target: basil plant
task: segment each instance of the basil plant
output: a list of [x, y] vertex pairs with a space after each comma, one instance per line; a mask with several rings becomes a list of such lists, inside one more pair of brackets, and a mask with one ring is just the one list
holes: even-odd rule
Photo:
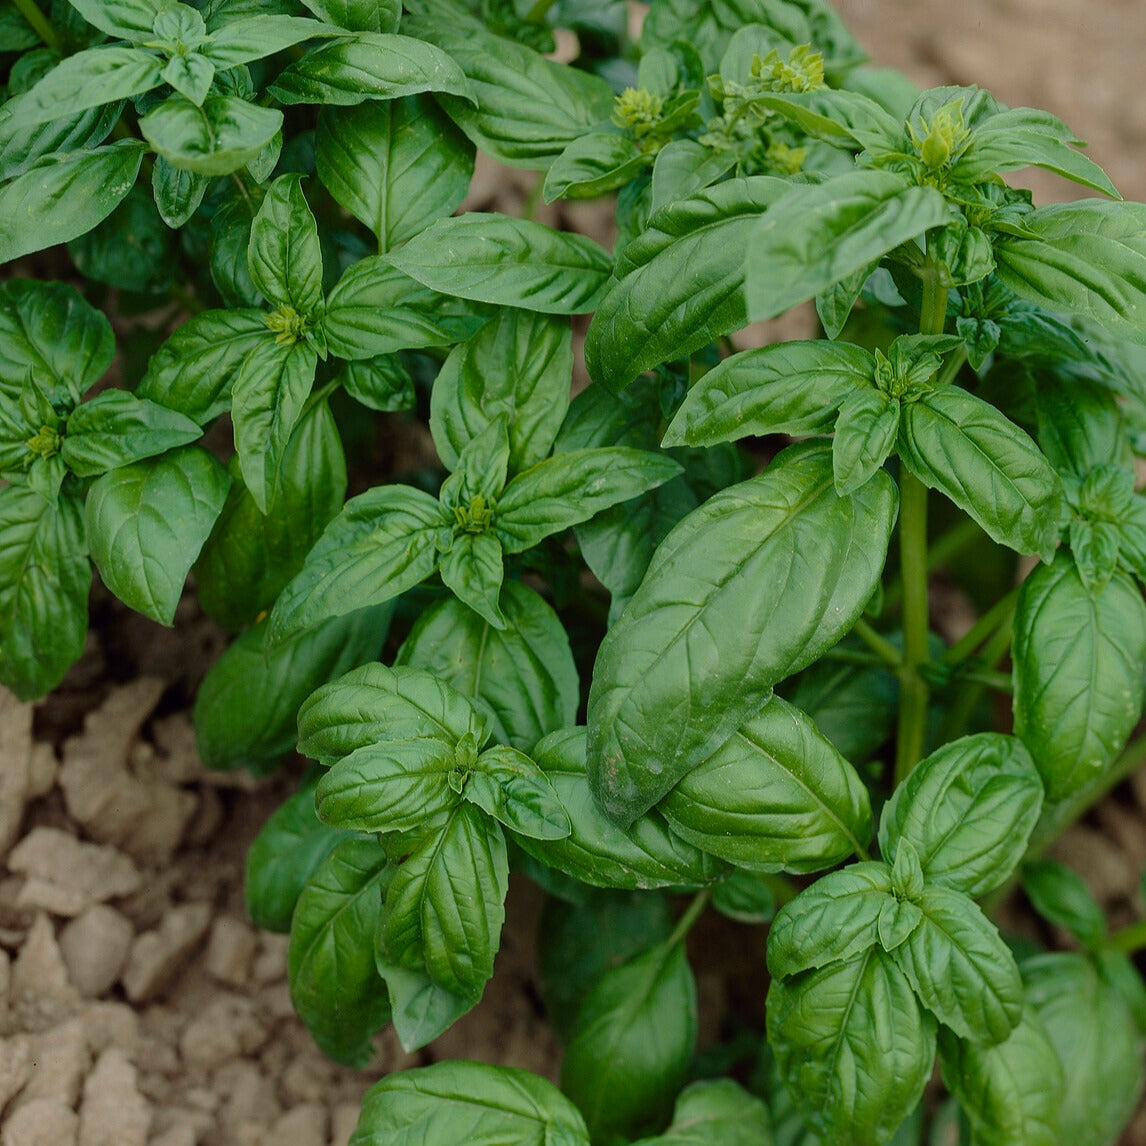
[[[1126, 202], [1062, 120], [966, 86], [919, 91], [901, 75], [873, 68], [825, 0], [654, 0], [635, 39], [623, 0], [195, 0], [8, 0], [0, 5], [0, 262], [20, 261], [0, 288], [0, 681], [26, 699], [55, 688], [84, 648], [92, 570], [127, 607], [170, 626], [189, 574], [202, 609], [235, 637], [203, 682], [194, 710], [200, 755], [210, 767], [270, 770], [296, 751], [314, 762], [299, 790], [267, 821], [248, 858], [247, 905], [258, 925], [290, 933], [290, 990], [299, 1015], [330, 1057], [363, 1066], [386, 1023], [410, 1051], [427, 1045], [478, 1004], [495, 968], [511, 872], [545, 889], [538, 970], [546, 1011], [565, 1048], [559, 1081], [492, 1064], [450, 1061], [386, 1077], [367, 1094], [352, 1146], [477, 1143], [593, 1144], [1110, 1146], [1143, 1094], [1146, 992], [1132, 956], [1146, 948], [1146, 923], [1113, 926], [1074, 870], [1040, 856], [1062, 831], [1138, 766], [1146, 655], [1146, 499], [1137, 491], [1135, 460], [1146, 448], [1146, 205]], [[708, 1023], [722, 1038], [698, 1052], [698, 991], [687, 934], [712, 909], [705, 927], [757, 925], [756, 1005]], [[477, 152], [536, 181], [519, 214], [466, 209]], [[616, 224], [609, 244], [532, 218], [540, 202], [600, 199]], [[1065, 949], [1048, 951], [999, 931], [992, 916], [1019, 883]], [[958, 635], [932, 627], [932, 574], [961, 593], [975, 619]], [[1031, 166], [1057, 174], [1081, 199], [1042, 207], [1006, 178]], [[809, 337], [761, 345], [742, 330], [803, 306]], [[579, 45], [573, 65], [554, 61], [555, 32]]]

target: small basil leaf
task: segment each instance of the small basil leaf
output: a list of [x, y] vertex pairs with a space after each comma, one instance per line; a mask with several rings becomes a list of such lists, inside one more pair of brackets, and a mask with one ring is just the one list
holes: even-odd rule
[[694, 195], [717, 182], [737, 165], [734, 151], [715, 152], [690, 139], [674, 139], [658, 150], [653, 166], [651, 188], [651, 210], [655, 212], [668, 205]]
[[139, 120], [139, 130], [149, 144], [173, 166], [203, 175], [216, 176], [231, 174], [254, 159], [282, 128], [283, 113], [276, 109], [260, 107], [236, 96], [214, 94], [207, 96], [201, 108], [184, 96], [173, 95], [157, 105]]
[[374, 965], [372, 940], [386, 886], [393, 881], [396, 870], [376, 841], [352, 838], [339, 842], [312, 875], [300, 895], [292, 917], [288, 959], [291, 1002], [322, 1050], [340, 1063], [361, 1068], [374, 1055], [370, 1038], [391, 1017], [385, 987]]
[[650, 164], [650, 156], [640, 151], [631, 139], [616, 133], [592, 132], [570, 143], [550, 167], [543, 186], [543, 199], [548, 203], [561, 199], [576, 199], [591, 198], [606, 194], [622, 186]]
[[156, 18], [163, 5], [161, 0], [69, 0], [70, 6], [78, 11], [85, 21], [114, 38], [121, 38], [136, 42], [151, 39]]
[[481, 618], [496, 630], [505, 629], [507, 622], [498, 605], [504, 572], [502, 546], [496, 537], [488, 533], [475, 534], [462, 532], [455, 535], [449, 548], [441, 555], [438, 571], [445, 586]]
[[333, 35], [333, 30], [316, 21], [286, 15], [260, 14], [255, 16], [232, 18], [218, 26], [212, 26], [209, 40], [198, 50], [220, 70], [236, 67], [277, 53], [313, 37]]
[[322, 258], [315, 219], [302, 192], [300, 174], [288, 174], [276, 179], [268, 189], [252, 224], [248, 255], [249, 272], [255, 286], [271, 305], [290, 309], [303, 318], [313, 315], [322, 302]]
[[115, 469], [96, 480], [87, 497], [85, 517], [92, 558], [106, 586], [131, 608], [165, 625], [172, 625], [185, 580], [224, 505], [229, 481], [225, 470], [211, 455], [196, 447], [185, 447], [160, 457]]
[[1056, 925], [1067, 929], [1087, 947], [1094, 950], [1101, 946], [1106, 936], [1107, 928], [1105, 916], [1084, 882], [1073, 870], [1053, 860], [1033, 860], [1023, 865], [1022, 872], [1023, 888], [1035, 909], [1043, 918]]
[[881, 813], [879, 836], [881, 853], [890, 862], [895, 860], [900, 840], [909, 840], [916, 851], [927, 883], [951, 888], [976, 899], [1004, 883], [1022, 857], [1043, 805], [1042, 785], [1030, 754], [1019, 739], [992, 733], [980, 733], [943, 746], [917, 765], [905, 782], [899, 785]]
[[402, 6], [393, 0], [317, 0], [304, 0], [306, 6], [324, 21], [339, 28], [355, 32], [364, 31], [379, 33], [397, 31]]
[[540, 840], [561, 839], [570, 834], [570, 821], [547, 777], [530, 758], [512, 748], [496, 746], [482, 753], [465, 782], [461, 795], [516, 833]]
[[666, 1121], [672, 1101], [683, 1083], [695, 1046], [697, 1031], [696, 985], [682, 943], [657, 946], [606, 972], [581, 1005], [562, 1063], [561, 1086], [583, 1113], [593, 1141], [627, 1140]]
[[756, 1146], [771, 1141], [771, 1127], [767, 1107], [759, 1098], [747, 1092], [731, 1079], [716, 1079], [692, 1083], [682, 1091], [674, 1107], [672, 1123], [665, 1133], [654, 1138], [641, 1140], [633, 1146], [730, 1146]]
[[412, 410], [416, 403], [413, 379], [400, 358], [395, 354], [384, 354], [361, 360], [344, 362], [335, 379], [352, 398], [368, 408], [383, 412], [395, 412]]
[[95, 476], [115, 468], [151, 457], [199, 438], [203, 432], [190, 418], [152, 402], [118, 390], [108, 390], [78, 407], [68, 418], [67, 431], [60, 452], [70, 470], [80, 476]]
[[[391, 1019], [400, 1043], [407, 1052], [411, 1053], [437, 1038], [462, 1016], [476, 1006], [476, 1000], [461, 997], [437, 985], [424, 970], [415, 970], [388, 961], [385, 955], [376, 949], [375, 958], [377, 971], [386, 982], [391, 1004]], [[403, 1072], [399, 1077], [405, 1077], [408, 1072]]]
[[187, 55], [171, 57], [162, 72], [162, 80], [193, 103], [201, 107], [210, 90], [215, 76], [215, 65], [211, 60], [197, 52], [192, 52]]
[[840, 406], [833, 442], [833, 466], [836, 489], [842, 495], [853, 492], [868, 481], [894, 451], [900, 424], [900, 404], [875, 388], [855, 390]]
[[329, 766], [359, 748], [389, 740], [407, 741], [425, 738], [438, 739], [452, 748], [466, 735], [472, 735], [480, 745], [486, 737], [486, 721], [467, 697], [426, 671], [404, 667], [391, 668], [371, 662], [316, 690], [304, 703], [298, 713], [299, 752]]
[[730, 874], [713, 886], [711, 902], [713, 907], [724, 916], [742, 924], [757, 924], [768, 923], [773, 919], [776, 909], [775, 895], [767, 876], [741, 869], [734, 869]]
[[164, 223], [173, 229], [181, 227], [190, 220], [201, 204], [210, 182], [208, 177], [174, 167], [159, 155], [154, 162], [152, 177], [152, 190], [156, 207]]
[[389, 257], [396, 267], [431, 289], [477, 301], [553, 314], [576, 314], [595, 310], [612, 269], [612, 257], [596, 243], [581, 235], [556, 231], [542, 224], [498, 214], [473, 212], [436, 221]]

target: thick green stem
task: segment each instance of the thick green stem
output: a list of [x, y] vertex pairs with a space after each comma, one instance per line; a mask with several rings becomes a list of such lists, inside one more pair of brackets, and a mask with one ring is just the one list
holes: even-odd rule
[[[930, 545], [927, 566], [930, 573], [947, 564], [950, 560], [983, 536], [983, 532], [976, 522], [966, 519], [953, 526]], [[886, 586], [883, 598], [881, 615], [887, 615], [900, 604], [902, 597], [902, 584], [898, 576]]]
[[880, 633], [867, 622], [860, 618], [854, 627], [855, 634], [874, 652], [881, 662], [897, 672], [900, 668], [903, 659], [899, 650]]
[[702, 888], [694, 897], [677, 922], [675, 927], [668, 940], [668, 945], [673, 946], [683, 941], [707, 906], [711, 893], [711, 888]]
[[903, 592], [903, 628], [904, 644], [900, 675], [900, 691], [895, 776], [897, 786], [905, 779], [924, 754], [930, 689], [919, 669], [928, 659], [929, 616], [926, 530], [927, 524], [927, 489], [919, 479], [905, 469], [901, 469], [899, 535]]
[[15, 0], [16, 7], [27, 22], [48, 47], [57, 51], [61, 50], [62, 43], [58, 34], [48, 18], [41, 12], [34, 0]]

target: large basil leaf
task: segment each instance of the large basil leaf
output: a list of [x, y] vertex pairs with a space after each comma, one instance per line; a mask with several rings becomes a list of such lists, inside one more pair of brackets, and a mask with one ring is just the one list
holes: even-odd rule
[[338, 843], [310, 878], [299, 897], [291, 921], [288, 964], [291, 999], [295, 1009], [324, 1053], [347, 1065], [362, 1068], [373, 1055], [370, 1037], [388, 1021], [390, 1010], [386, 989], [374, 965], [373, 936], [387, 885], [394, 881], [395, 869], [376, 840], [351, 838]]
[[14, 100], [0, 108], [0, 180], [14, 179], [40, 160], [54, 153], [68, 153], [97, 147], [106, 140], [121, 117], [123, 105], [119, 102], [92, 108], [78, 115], [49, 123], [25, 127], [16, 125], [9, 109]]
[[593, 241], [581, 235], [556, 231], [544, 224], [497, 214], [475, 212], [438, 220], [389, 257], [396, 267], [431, 289], [469, 299], [553, 314], [574, 314], [595, 310], [613, 267], [610, 254]]
[[139, 120], [139, 131], [156, 152], [175, 167], [208, 176], [217, 176], [230, 174], [255, 159], [282, 128], [283, 113], [277, 109], [261, 107], [236, 96], [224, 95], [208, 95], [200, 107], [182, 95], [172, 95], [156, 106]]
[[87, 606], [91, 575], [81, 501], [62, 495], [53, 503], [26, 486], [10, 484], [0, 488], [0, 681], [24, 701], [41, 697], [56, 687], [83, 650], [88, 620]]
[[435, 379], [431, 397], [430, 427], [442, 463], [451, 470], [456, 469], [464, 447], [500, 415], [506, 415], [509, 436], [511, 474], [541, 462], [549, 453], [568, 407], [573, 361], [571, 328], [567, 321], [514, 308], [503, 308], [474, 337], [452, 350]]
[[271, 636], [273, 641], [322, 620], [393, 599], [427, 578], [438, 565], [438, 532], [449, 523], [438, 500], [419, 490], [401, 485], [380, 486], [349, 500], [316, 542], [299, 573], [286, 585], [273, 610]]
[[1055, 311], [1067, 311], [1093, 320], [1099, 326], [1137, 343], [1144, 340], [1141, 314], [1146, 298], [1146, 204], [1092, 200], [1044, 206], [1022, 217], [1023, 237], [1002, 234], [994, 244], [997, 277], [1020, 296]]
[[520, 1146], [589, 1146], [589, 1137], [580, 1113], [551, 1083], [525, 1070], [466, 1061], [447, 1061], [423, 1068], [392, 1073], [373, 1086], [365, 1096], [357, 1127], [348, 1146], [451, 1146], [464, 1141]]
[[733, 180], [667, 206], [654, 214], [642, 234], [624, 247], [615, 275], [591, 322], [586, 343], [586, 364], [592, 378], [616, 389], [626, 385], [643, 372], [663, 362], [685, 356], [748, 323], [744, 294], [745, 250], [761, 213], [791, 189], [786, 181], [765, 175]]
[[1038, 567], [1023, 584], [1016, 610], [1013, 655], [1015, 732], [1029, 748], [1052, 801], [1061, 800], [1100, 777], [1125, 743], [1140, 716], [1143, 703], [1143, 673], [1146, 668], [1146, 605], [1136, 584], [1126, 573], [1117, 572], [1100, 593], [1089, 592], [1071, 558], [1061, 554], [1051, 566]]
[[326, 105], [357, 105], [368, 99], [388, 100], [429, 91], [448, 93], [472, 99], [466, 78], [456, 61], [432, 44], [403, 34], [360, 32], [311, 50], [281, 73], [268, 90], [282, 104], [315, 103]]
[[658, 945], [605, 973], [583, 1002], [562, 1061], [561, 1086], [583, 1113], [593, 1141], [624, 1141], [665, 1123], [672, 1103], [683, 1082], [694, 1050], [697, 1032], [696, 987], [683, 943]]
[[143, 158], [144, 146], [137, 141], [122, 141], [105, 147], [47, 155], [0, 189], [0, 263], [71, 240], [89, 231], [109, 215], [131, 190]]
[[594, 886], [627, 890], [699, 885], [714, 881], [724, 869], [724, 865], [674, 834], [655, 810], [637, 819], [624, 831], [605, 816], [592, 798], [585, 771], [585, 730], [569, 729], [546, 736], [531, 753], [552, 784], [571, 821], [571, 834], [565, 838], [539, 844], [523, 836], [515, 838], [521, 849], [541, 863]]
[[465, 197], [473, 171], [474, 149], [428, 97], [410, 97], [399, 101], [367, 102], [351, 108], [324, 108], [320, 116], [316, 139], [315, 161], [319, 177], [336, 200], [375, 234], [382, 254], [419, 232], [436, 219], [451, 215]]
[[935, 1049], [935, 1021], [922, 1011], [905, 976], [882, 949], [872, 948], [848, 959], [785, 980], [772, 979], [767, 1002], [767, 1037], [792, 1098], [825, 1146], [883, 1146], [915, 1107], [932, 1072]]
[[828, 869], [854, 853], [862, 853], [872, 836], [873, 824], [868, 791], [853, 767], [835, 749], [806, 714], [779, 698], [772, 698], [711, 756], [685, 775], [657, 806], [675, 832], [705, 851], [750, 870], [806, 872]]
[[406, 31], [439, 46], [459, 65], [469, 82], [468, 91], [476, 100], [476, 105], [448, 94], [439, 98], [449, 115], [476, 146], [496, 161], [515, 167], [543, 169], [570, 144], [611, 115], [614, 94], [607, 83], [590, 72], [557, 64], [525, 45], [492, 34], [476, 22], [465, 20], [450, 21], [428, 15], [406, 19]]
[[160, 454], [169, 449], [190, 443], [203, 434], [197, 424], [185, 415], [119, 390], [107, 390], [80, 406], [69, 416], [60, 454], [69, 469], [81, 477], [95, 476], [112, 469]]
[[468, 734], [481, 746], [486, 737], [485, 719], [465, 695], [426, 671], [405, 667], [389, 668], [378, 663], [368, 663], [314, 692], [304, 703], [298, 713], [299, 751], [329, 766], [363, 746], [386, 740], [437, 739], [453, 747]]
[[114, 38], [123, 38], [135, 43], [152, 38], [156, 16], [165, 5], [162, 0], [67, 0], [71, 5], [89, 23]]
[[579, 700], [578, 676], [565, 632], [555, 613], [536, 592], [515, 580], [504, 583], [499, 601], [507, 627], [498, 631], [455, 597], [447, 598], [422, 614], [393, 663], [424, 669], [472, 698], [491, 717], [490, 731], [496, 740], [527, 752], [545, 735], [574, 723]]
[[948, 221], [950, 210], [945, 197], [932, 187], [912, 186], [890, 172], [863, 170], [835, 177], [821, 184], [792, 187], [782, 200], [772, 205], [751, 232], [747, 249], [747, 276], [745, 285], [748, 313], [753, 320], [775, 317], [870, 264], [889, 251]]
[[1037, 554], [1049, 562], [1058, 538], [1063, 487], [1047, 460], [1027, 434], [987, 402], [956, 386], [948, 385], [929, 392], [904, 407], [900, 430], [899, 452], [904, 464], [930, 488], [939, 489], [979, 524], [994, 540], [1020, 553]]
[[1060, 1136], [1059, 1114], [1065, 1082], [1063, 1069], [1043, 1025], [1028, 1005], [1019, 1024], [1005, 1041], [994, 1045], [959, 1038], [951, 1031], [941, 1028], [938, 1033], [939, 1060], [945, 1085], [955, 1097], [979, 1137], [993, 1146], [1057, 1146], [1067, 1140]]
[[822, 340], [780, 343], [731, 355], [709, 371], [689, 390], [661, 443], [666, 446], [681, 445], [707, 446], [748, 436], [777, 433], [804, 435], [830, 430], [840, 403], [858, 387], [869, 386], [875, 371], [875, 357], [859, 346]]
[[1035, 395], [1038, 423], [1037, 435], [1039, 447], [1057, 471], [1083, 478], [1095, 465], [1112, 464], [1128, 467], [1132, 465], [1130, 446], [1121, 409], [1115, 396], [1105, 387], [1081, 377], [1060, 378], [1054, 375], [1040, 375]]
[[397, 30], [402, 6], [394, 0], [304, 0], [306, 6], [323, 20], [337, 27], [352, 31], [393, 32]]
[[181, 412], [202, 425], [229, 409], [232, 382], [252, 351], [274, 341], [259, 310], [212, 310], [193, 317], [178, 327], [151, 358], [147, 370], [136, 391], [137, 395]]
[[1058, 1127], [1060, 1136], [1056, 1141], [1087, 1146], [1112, 1146], [1138, 1106], [1146, 1079], [1146, 1042], [1125, 999], [1090, 958], [1074, 952], [1039, 956], [1025, 961], [1022, 966], [1027, 1002], [1044, 1026], [1062, 1065], [1064, 1078]]
[[926, 886], [917, 902], [923, 917], [904, 941], [891, 951], [892, 958], [907, 977], [924, 1006], [945, 1026], [964, 1038], [995, 1044], [1007, 1039], [1022, 1015], [1022, 986], [1017, 967], [1008, 947], [978, 907], [966, 896], [941, 886]]
[[172, 625], [185, 579], [222, 510], [229, 482], [225, 469], [211, 455], [196, 447], [185, 447], [158, 458], [115, 469], [96, 481], [88, 495], [84, 514], [92, 557], [107, 587], [133, 609], [165, 625]]
[[314, 808], [314, 789], [320, 772], [316, 768], [299, 791], [285, 801], [264, 824], [247, 852], [244, 883], [246, 908], [251, 919], [259, 928], [284, 933], [289, 932], [294, 908], [309, 878], [335, 847], [349, 837], [348, 833], [329, 828], [318, 820]]
[[253, 284], [272, 306], [290, 308], [301, 316], [310, 316], [322, 302], [322, 259], [316, 221], [302, 192], [300, 174], [289, 174], [280, 177], [268, 188], [252, 224], [248, 252], [248, 266]]
[[440, 830], [422, 838], [401, 864], [387, 896], [380, 922], [380, 945], [390, 961], [415, 970], [425, 969], [436, 984], [464, 999], [476, 1002], [491, 976], [505, 916], [504, 901], [508, 886], [508, 860], [502, 828], [474, 804], [460, 803]]
[[225, 22], [218, 25], [214, 19], [207, 20], [211, 38], [197, 50], [219, 70], [227, 69], [275, 54], [312, 37], [336, 34], [329, 26], [305, 18], [261, 12], [257, 15], [245, 17], [232, 12], [224, 15]]
[[108, 319], [84, 300], [76, 290], [61, 283], [45, 283], [14, 278], [0, 285], [0, 391], [17, 400], [28, 381], [55, 401], [69, 397], [75, 402], [108, 370], [115, 353], [115, 338]]
[[1043, 804], [1043, 785], [1029, 753], [1017, 738], [984, 732], [942, 746], [915, 767], [905, 782], [899, 785], [881, 813], [879, 837], [881, 853], [889, 863], [894, 861], [900, 839], [908, 839], [913, 845], [928, 883], [953, 889], [976, 899], [1004, 883], [1022, 857]]
[[320, 686], [378, 655], [385, 638], [391, 610], [385, 605], [325, 622], [280, 644], [267, 646], [267, 625], [259, 624], [238, 637], [206, 675], [197, 695], [193, 714], [198, 756], [208, 768], [231, 770], [244, 767], [263, 772], [295, 748], [298, 737], [296, 718], [302, 703]]
[[774, 684], [814, 661], [852, 626], [870, 598], [882, 569], [897, 505], [895, 484], [882, 472], [855, 494], [841, 498], [835, 493], [830, 450], [821, 446], [796, 446], [781, 454], [763, 475], [723, 490], [683, 520], [658, 548], [643, 583], [599, 648], [589, 702], [589, 775], [596, 796], [612, 818], [628, 823], [656, 802], [685, 774], [715, 752], [767, 699]]

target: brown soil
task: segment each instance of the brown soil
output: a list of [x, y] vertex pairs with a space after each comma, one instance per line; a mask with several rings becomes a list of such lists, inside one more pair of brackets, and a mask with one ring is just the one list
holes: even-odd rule
[[[266, 781], [208, 773], [197, 763], [187, 709], [190, 696], [226, 640], [186, 599], [171, 633], [133, 616], [97, 590], [89, 648], [60, 691], [40, 705], [22, 705], [0, 690], [0, 971], [0, 1146], [344, 1146], [366, 1087], [386, 1071], [456, 1056], [522, 1066], [554, 1076], [560, 1054], [539, 1013], [532, 945], [540, 897], [523, 883], [513, 885], [498, 971], [480, 1007], [424, 1052], [408, 1057], [388, 1031], [378, 1037], [376, 1059], [364, 1073], [336, 1068], [317, 1051], [292, 1012], [286, 986], [286, 937], [257, 933], [244, 918], [242, 891], [244, 853], [252, 837], [297, 779], [297, 768]], [[1069, 121], [1129, 198], [1146, 199], [1146, 105], [1138, 91], [1146, 9], [1135, 0], [839, 0], [839, 7], [877, 63], [901, 67], [923, 84], [980, 82], [1009, 103], [1046, 107]], [[1085, 875], [1117, 924], [1144, 912], [1135, 888], [1146, 859], [1146, 772], [1065, 837], [1057, 852]], [[713, 1017], [754, 989], [752, 981], [728, 979], [701, 932], [693, 952], [701, 984], [702, 1012]], [[486, 170], [475, 199], [520, 192], [521, 178]], [[1071, 185], [1039, 175], [1029, 183], [1043, 199], [1073, 197]], [[1146, 1108], [1122, 1142], [1146, 1146]], [[752, 931], [742, 947], [760, 966], [759, 933]]]

